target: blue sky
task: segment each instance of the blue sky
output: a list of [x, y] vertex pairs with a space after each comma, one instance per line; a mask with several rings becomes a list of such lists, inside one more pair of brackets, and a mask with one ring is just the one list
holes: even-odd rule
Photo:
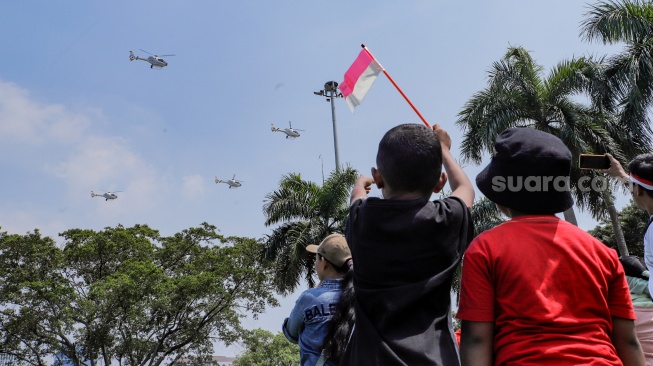
[[[0, 167], [3, 173], [0, 225], [5, 232], [23, 234], [36, 228], [56, 239], [58, 233], [70, 228], [102, 229], [108, 226], [146, 224], [167, 236], [206, 221], [217, 226], [222, 234], [261, 238], [273, 229], [265, 226], [262, 208], [265, 195], [273, 191], [284, 174], [301, 172], [302, 178], [320, 183], [335, 167], [330, 103], [313, 94], [331, 80], [340, 81], [364, 42], [430, 123], [439, 123], [451, 133], [456, 157], [462, 134], [454, 124], [458, 112], [471, 95], [486, 86], [487, 71], [511, 46], [524, 46], [547, 71], [561, 60], [577, 56], [614, 54], [620, 47], [586, 43], [579, 38], [579, 25], [588, 9], [585, 2], [560, 0], [537, 1], [527, 0], [473, 1], [433, 0], [356, 2], [188, 0], [86, 2], [65, 0], [56, 2], [4, 1], [0, 6]], [[395, 124], [422, 122], [384, 76], [379, 77], [361, 106], [352, 114], [342, 99], [335, 100], [341, 162], [368, 174], [381, 136]], [[244, 324], [250, 328], [261, 327], [276, 332], [291, 309], [296, 295], [281, 299], [282, 306]], [[143, 56], [140, 48], [156, 54], [175, 54], [163, 70], [153, 70], [143, 61], [129, 62], [129, 50]], [[270, 123], [286, 127], [291, 120], [293, 127], [305, 130], [299, 139], [290, 140], [270, 131]], [[215, 176], [228, 179], [234, 175], [245, 182], [237, 190], [214, 184]], [[114, 202], [90, 197], [91, 190], [123, 191]], [[578, 213], [581, 228], [590, 229], [597, 223], [586, 214]], [[233, 355], [241, 349], [218, 346], [215, 354]], [[481, 168], [467, 165], [466, 170], [472, 179]], [[619, 197], [618, 208], [626, 204], [626, 197]]]

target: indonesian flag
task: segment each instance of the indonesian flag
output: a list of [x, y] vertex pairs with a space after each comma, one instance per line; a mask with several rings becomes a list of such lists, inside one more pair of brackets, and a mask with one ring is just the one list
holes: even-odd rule
[[340, 90], [353, 114], [355, 107], [361, 104], [367, 93], [383, 68], [374, 58], [373, 56], [364, 49], [359, 54], [357, 58], [344, 75], [344, 80], [340, 85]]

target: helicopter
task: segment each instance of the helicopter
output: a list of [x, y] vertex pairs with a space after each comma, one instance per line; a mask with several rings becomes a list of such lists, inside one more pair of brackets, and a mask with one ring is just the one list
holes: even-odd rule
[[216, 184], [220, 183], [224, 183], [228, 184], [230, 189], [233, 188], [237, 188], [242, 186], [243, 181], [237, 180], [235, 178], [235, 173], [233, 177], [234, 178], [227, 180], [220, 180], [216, 175], [215, 182]]
[[291, 138], [293, 139], [300, 136], [300, 133], [297, 131], [303, 131], [305, 130], [296, 129], [292, 128], [291, 122], [289, 120], [289, 128], [277, 128], [272, 122], [271, 127], [272, 132], [282, 132], [286, 134], [286, 139]]
[[[129, 56], [130, 61], [138, 60], [142, 60], [150, 63], [151, 64], [150, 68], [161, 69], [169, 64], [160, 56], [152, 54], [150, 52], [140, 49], [142, 51], [151, 55], [146, 58], [144, 58], [137, 56], [130, 50], [130, 58]], [[161, 55], [164, 56], [176, 56], [171, 54], [169, 55]]]
[[123, 191], [106, 192], [102, 194], [97, 194], [93, 191], [91, 191], [91, 196], [92, 198], [97, 196], [106, 198], [105, 199], [105, 201], [118, 199], [118, 197], [115, 193], [121, 192]]

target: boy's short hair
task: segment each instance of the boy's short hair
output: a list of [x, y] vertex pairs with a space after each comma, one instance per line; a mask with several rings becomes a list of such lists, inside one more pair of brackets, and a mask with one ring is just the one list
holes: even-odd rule
[[[635, 175], [649, 182], [653, 182], [653, 154], [650, 153], [646, 154], [641, 154], [635, 157], [629, 164], [628, 169], [630, 173]], [[653, 191], [646, 188], [640, 185], [640, 187], [646, 192], [649, 197], [653, 197]]]
[[385, 182], [394, 190], [405, 192], [419, 192], [423, 194], [431, 193], [439, 181], [442, 169], [442, 151], [440, 142], [434, 131], [422, 125], [412, 123], [399, 125], [389, 130], [380, 141], [376, 160], [377, 168], [381, 173]]

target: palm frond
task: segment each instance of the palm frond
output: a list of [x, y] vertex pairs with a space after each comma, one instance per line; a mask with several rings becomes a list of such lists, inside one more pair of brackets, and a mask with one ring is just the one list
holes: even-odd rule
[[613, 1], [602, 1], [594, 5], [590, 5], [590, 10], [585, 14], [586, 18], [581, 24], [581, 38], [591, 42], [597, 40], [605, 44], [611, 44], [620, 42], [629, 43], [638, 43], [651, 36], [653, 29], [653, 7], [650, 2], [646, 2], [637, 0], [633, 1], [626, 0], [621, 2]]
[[[265, 196], [264, 212], [266, 219], [266, 225], [281, 224], [264, 241], [264, 258], [272, 263], [279, 272], [275, 274], [275, 285], [281, 292], [295, 289], [302, 275], [310, 286], [314, 286], [314, 256], [308, 254], [305, 249], [307, 245], [319, 243], [326, 236], [335, 232], [343, 232], [348, 210], [348, 196], [358, 174], [353, 168], [348, 167], [333, 171], [321, 186], [301, 179], [300, 174], [288, 174], [281, 179], [279, 189]], [[288, 266], [290, 273], [284, 272], [284, 264]]]
[[474, 236], [477, 236], [483, 232], [496, 226], [507, 220], [507, 217], [501, 213], [493, 202], [484, 197], [475, 201], [471, 212], [472, 220], [474, 224]]

